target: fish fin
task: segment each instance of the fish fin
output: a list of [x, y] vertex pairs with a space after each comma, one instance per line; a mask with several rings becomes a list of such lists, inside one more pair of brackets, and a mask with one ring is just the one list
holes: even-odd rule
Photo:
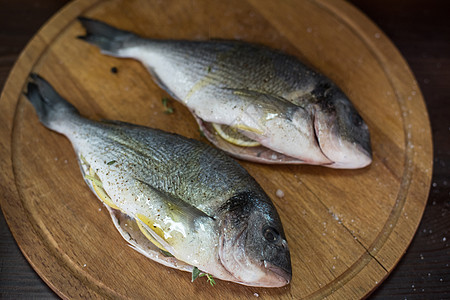
[[[107, 24], [98, 20], [91, 19], [84, 17], [79, 17], [78, 19], [86, 30], [86, 35], [76, 37], [96, 46], [101, 49], [102, 53], [120, 57], [125, 57], [126, 55], [120, 53], [120, 50], [128, 47], [134, 45], [133, 41], [137, 41], [140, 37], [132, 32], [121, 30]], [[163, 82], [152, 68], [147, 66], [148, 71], [152, 75], [155, 82], [173, 98], [179, 100], [176, 96]]]
[[43, 125], [50, 129], [58, 131], [56, 124], [58, 120], [64, 120], [73, 115], [79, 115], [78, 110], [71, 104], [58, 94], [50, 84], [44, 79], [35, 73], [31, 73], [30, 76], [31, 81], [27, 84], [27, 91], [25, 95], [34, 107], [39, 119]]
[[238, 89], [228, 88], [226, 89], [231, 90], [234, 95], [246, 97], [257, 98], [263, 97], [269, 99], [273, 99], [284, 102], [288, 103], [292, 103], [290, 101], [278, 95], [268, 93], [264, 91], [261, 91], [249, 89]]
[[84, 17], [78, 17], [78, 19], [86, 30], [86, 36], [78, 36], [78, 38], [96, 46], [102, 50], [102, 52], [108, 54], [116, 56], [120, 56], [119, 53], [120, 49], [125, 48], [127, 43], [132, 40], [138, 37], [134, 34], [128, 31], [121, 30], [107, 24], [98, 20], [91, 19]]
[[271, 112], [276, 113], [280, 116], [282, 116], [291, 121], [294, 115], [299, 112], [303, 114], [310, 115], [310, 112], [303, 106], [293, 102], [279, 95], [268, 93], [264, 91], [255, 90], [249, 89], [228, 89], [235, 95], [238, 97], [245, 98], [253, 100], [257, 100], [259, 104], [265, 106], [267, 110]]
[[200, 217], [206, 217], [214, 219], [214, 218], [210, 216], [203, 211], [181, 199], [171, 194], [161, 190], [157, 188], [143, 180], [136, 178], [134, 179], [145, 188], [151, 189], [153, 193], [157, 195], [161, 199], [170, 207], [173, 212], [180, 216], [182, 215], [191, 219], [194, 219]]

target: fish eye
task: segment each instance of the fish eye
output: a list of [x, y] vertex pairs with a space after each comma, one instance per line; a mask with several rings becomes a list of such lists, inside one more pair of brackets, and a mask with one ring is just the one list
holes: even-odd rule
[[263, 235], [266, 240], [271, 243], [275, 243], [279, 240], [280, 236], [278, 232], [275, 228], [268, 226], [267, 226], [263, 228]]

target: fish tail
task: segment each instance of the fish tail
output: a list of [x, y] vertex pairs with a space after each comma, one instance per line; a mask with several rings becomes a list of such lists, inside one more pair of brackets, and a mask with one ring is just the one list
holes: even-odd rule
[[83, 17], [79, 17], [78, 19], [86, 30], [86, 36], [78, 36], [78, 38], [96, 46], [100, 48], [102, 51], [104, 53], [116, 56], [120, 56], [120, 50], [126, 47], [127, 42], [138, 36], [130, 32], [118, 29], [103, 22], [96, 20]]
[[41, 123], [48, 128], [61, 133], [61, 125], [67, 120], [74, 116], [79, 116], [78, 110], [71, 104], [59, 95], [47, 81], [33, 72], [30, 76], [31, 80], [28, 84], [25, 95], [34, 107]]

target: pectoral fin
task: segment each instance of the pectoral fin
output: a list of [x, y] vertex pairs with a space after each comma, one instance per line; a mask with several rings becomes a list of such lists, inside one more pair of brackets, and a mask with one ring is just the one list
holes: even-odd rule
[[167, 192], [161, 190], [154, 187], [150, 184], [143, 180], [135, 178], [139, 185], [141, 185], [141, 189], [150, 189], [152, 194], [164, 203], [168, 210], [167, 216], [168, 215], [175, 219], [184, 220], [188, 219], [192, 220], [199, 217], [205, 217], [212, 218], [203, 211], [179, 198]]
[[255, 90], [247, 89], [230, 89], [234, 95], [240, 96], [242, 97], [256, 99], [260, 100], [262, 99], [266, 99], [269, 101], [274, 102], [278, 101], [282, 103], [287, 102], [285, 103], [290, 103], [288, 100], [280, 96], [272, 94], [270, 94], [264, 91]]
[[146, 209], [136, 213], [135, 218], [140, 230], [147, 238], [150, 241], [160, 249], [164, 251], [168, 252], [177, 257], [177, 253], [174, 249], [179, 242], [188, 237], [189, 232], [195, 230], [195, 220], [198, 218], [210, 218], [207, 214], [172, 194], [166, 192], [156, 188], [143, 180], [135, 178], [137, 187], [141, 192], [149, 197], [153, 207], [157, 206], [157, 211], [150, 212]]

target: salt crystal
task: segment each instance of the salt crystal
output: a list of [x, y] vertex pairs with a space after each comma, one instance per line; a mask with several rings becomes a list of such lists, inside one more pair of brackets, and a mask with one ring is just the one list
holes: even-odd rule
[[83, 267], [86, 267], [86, 264], [84, 264]]
[[443, 237], [442, 241], [445, 242], [446, 241], [446, 237]]
[[285, 194], [284, 193], [281, 189], [277, 189], [276, 194], [277, 197], [282, 198], [283, 198]]
[[259, 294], [255, 292], [254, 295], [255, 297], [259, 297]]

